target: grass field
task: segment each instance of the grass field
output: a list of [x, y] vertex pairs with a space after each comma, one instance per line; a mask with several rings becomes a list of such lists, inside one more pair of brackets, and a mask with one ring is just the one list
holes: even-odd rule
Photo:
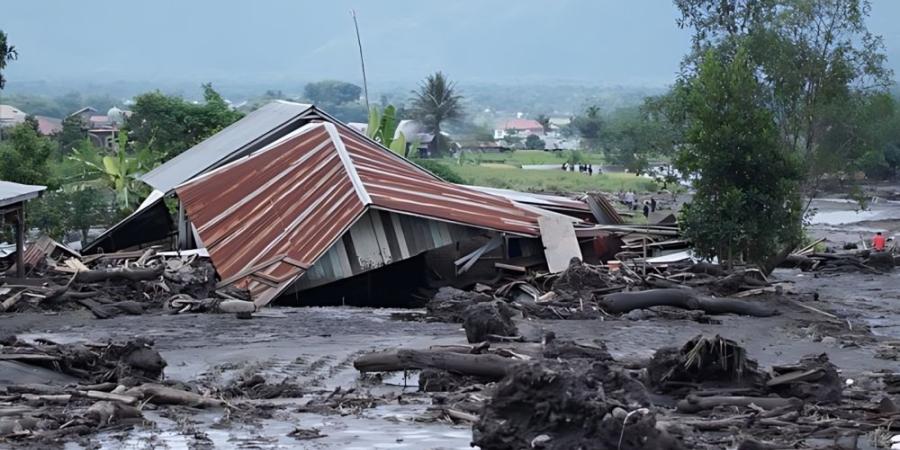
[[[506, 164], [515, 166], [539, 164], [558, 164], [560, 165], [568, 159], [570, 154], [568, 151], [559, 151], [555, 152], [539, 150], [518, 150], [511, 152], [493, 153], [465, 156], [482, 163], [495, 163]], [[604, 163], [602, 155], [595, 153], [582, 152], [583, 157], [587, 158], [587, 162], [597, 165]]]
[[510, 189], [521, 191], [544, 192], [575, 192], [598, 191], [613, 192], [621, 190], [632, 190], [639, 193], [656, 191], [657, 186], [655, 182], [647, 178], [625, 173], [611, 173], [593, 176], [589, 176], [576, 172], [564, 172], [560, 170], [524, 170], [514, 166], [499, 164], [487, 165], [447, 165], [451, 170], [462, 178], [468, 184]]

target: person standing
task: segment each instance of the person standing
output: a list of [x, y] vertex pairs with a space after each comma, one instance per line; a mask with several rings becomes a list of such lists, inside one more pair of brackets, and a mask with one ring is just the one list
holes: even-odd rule
[[877, 232], [873, 239], [872, 244], [873, 248], [876, 252], [880, 252], [885, 250], [886, 244], [886, 240], [881, 232]]
[[648, 202], [644, 202], [643, 209], [643, 214], [645, 218], [648, 218], [650, 213], [650, 206]]
[[651, 212], [656, 212], [657, 202], [654, 197], [651, 197], [650, 200], [650, 208]]

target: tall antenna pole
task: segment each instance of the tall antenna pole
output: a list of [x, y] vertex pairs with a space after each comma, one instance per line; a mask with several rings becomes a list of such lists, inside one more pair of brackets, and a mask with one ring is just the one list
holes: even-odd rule
[[367, 114], [370, 110], [367, 82], [363, 52], [357, 19], [355, 10], [351, 10], [351, 15], [353, 19], [355, 28], [358, 45], [360, 56], [361, 65], [364, 88], [364, 97], [366, 106]]

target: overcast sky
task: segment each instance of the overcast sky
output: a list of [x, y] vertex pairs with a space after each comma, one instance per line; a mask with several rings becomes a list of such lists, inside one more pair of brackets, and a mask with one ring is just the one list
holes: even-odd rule
[[[224, 0], [82, 1], [56, 0], [5, 1], [0, 9], [0, 27], [19, 51], [21, 57], [6, 68], [10, 81], [113, 81], [122, 80], [156, 82], [292, 82], [333, 78], [359, 82], [358, 54], [349, 10], [357, 9], [370, 80], [409, 82], [438, 69], [463, 82], [540, 82], [569, 81], [601, 85], [658, 86], [671, 82], [689, 42], [689, 34], [675, 26], [676, 11], [670, 0], [476, 0], [454, 1], [399, 0], [271, 0], [249, 1]], [[884, 36], [892, 69], [900, 73], [900, 0], [874, 0], [869, 29]]]

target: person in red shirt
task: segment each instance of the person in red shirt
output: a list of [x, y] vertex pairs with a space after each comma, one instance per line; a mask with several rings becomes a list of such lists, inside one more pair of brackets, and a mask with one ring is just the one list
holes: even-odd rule
[[885, 238], [881, 232], [877, 232], [873, 239], [873, 249], [876, 251], [885, 251], [886, 242]]

